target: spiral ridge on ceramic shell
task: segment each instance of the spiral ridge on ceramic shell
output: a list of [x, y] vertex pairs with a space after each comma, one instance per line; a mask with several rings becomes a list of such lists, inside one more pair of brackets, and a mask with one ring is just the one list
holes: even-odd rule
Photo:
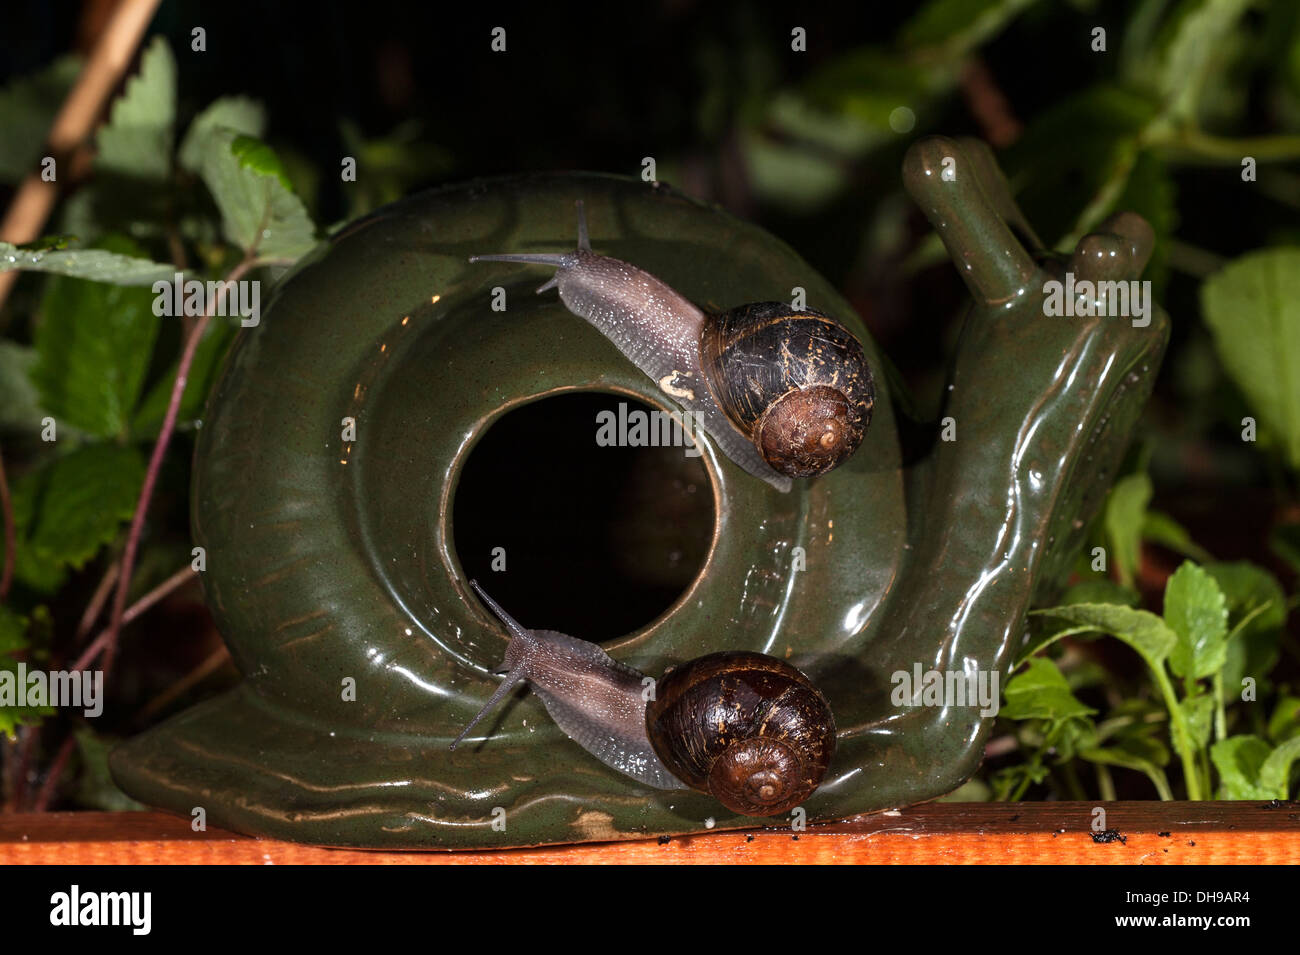
[[760, 653], [736, 651], [706, 655], [669, 670], [660, 681], [646, 711], [647, 732], [657, 754], [673, 774], [691, 788], [709, 793], [734, 812], [757, 816], [783, 814], [801, 803], [821, 784], [835, 747], [835, 724], [826, 699], [803, 673], [785, 662]]

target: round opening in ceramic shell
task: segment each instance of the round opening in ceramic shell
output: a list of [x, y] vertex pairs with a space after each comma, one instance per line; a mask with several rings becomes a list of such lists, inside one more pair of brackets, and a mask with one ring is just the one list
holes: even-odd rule
[[[453, 542], [462, 569], [525, 627], [554, 630], [597, 642], [611, 640], [645, 627], [668, 610], [701, 571], [714, 536], [715, 518], [712, 485], [705, 466], [679, 430], [664, 422], [663, 412], [626, 395], [595, 392], [573, 392], [553, 396], [512, 409], [491, 424], [468, 455], [460, 471], [452, 507]], [[652, 432], [657, 443], [666, 436], [677, 444], [646, 446]]]

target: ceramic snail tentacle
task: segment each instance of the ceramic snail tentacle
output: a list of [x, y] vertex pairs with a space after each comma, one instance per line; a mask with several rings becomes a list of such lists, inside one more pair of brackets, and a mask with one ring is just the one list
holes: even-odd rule
[[814, 792], [826, 773], [835, 745], [835, 723], [824, 697], [799, 669], [775, 658], [753, 652], [726, 652], [707, 655], [671, 669], [657, 682], [612, 659], [596, 645], [555, 631], [524, 629], [472, 580], [471, 585], [512, 634], [501, 670], [506, 678], [451, 745], [454, 750], [472, 728], [521, 682], [527, 681], [562, 731], [603, 762], [645, 784], [661, 789], [693, 789], [710, 794], [732, 811], [758, 817], [788, 812]]
[[470, 262], [508, 262], [554, 266], [557, 273], [536, 291], [557, 288], [563, 305], [602, 332], [667, 395], [686, 409], [734, 462], [779, 490], [789, 491], [791, 478], [825, 473], [845, 461], [860, 445], [871, 417], [876, 388], [861, 344], [839, 321], [818, 311], [776, 302], [751, 303], [714, 316], [706, 313], [656, 277], [628, 263], [592, 252], [583, 207], [578, 201], [579, 243], [574, 252], [477, 255]]

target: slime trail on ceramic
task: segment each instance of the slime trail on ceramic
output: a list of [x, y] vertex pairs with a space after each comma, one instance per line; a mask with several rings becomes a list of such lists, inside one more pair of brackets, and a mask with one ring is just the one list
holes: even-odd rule
[[[510, 701], [483, 742], [447, 748], [502, 683], [494, 673], [510, 646], [500, 624], [473, 596], [454, 544], [450, 518], [465, 459], [496, 420], [521, 405], [573, 390], [611, 392], [672, 412], [664, 392], [610, 341], [514, 271], [466, 261], [486, 249], [552, 250], [570, 247], [574, 205], [580, 199], [604, 250], [657, 276], [689, 302], [782, 301], [797, 284], [859, 341], [878, 388], [862, 446], [837, 468], [782, 493], [736, 465], [707, 430], [696, 436], [716, 519], [699, 575], [661, 617], [601, 648], [615, 662], [645, 673], [726, 650], [788, 659], [815, 682], [835, 715], [836, 745], [822, 784], [801, 804], [813, 822], [930, 799], [958, 787], [979, 764], [991, 723], [972, 706], [893, 706], [891, 674], [922, 668], [1008, 672], [1031, 599], [1063, 582], [1087, 521], [1103, 500], [1149, 391], [1169, 329], [1159, 308], [1144, 329], [1110, 317], [1046, 318], [1042, 286], [1069, 266], [1087, 277], [1103, 245], [1134, 279], [1150, 251], [1150, 231], [1136, 216], [1117, 215], [1081, 245], [1077, 264], [1043, 256], [985, 145], [933, 137], [914, 144], [904, 161], [904, 184], [946, 243], [973, 293], [942, 412], [956, 421], [957, 436], [905, 465], [900, 455], [894, 377], [851, 305], [776, 237], [660, 185], [599, 175], [535, 175], [472, 183], [408, 198], [338, 232], [279, 284], [259, 327], [242, 331], [211, 397], [197, 441], [192, 502], [195, 542], [209, 553], [203, 583], [215, 620], [246, 680], [239, 686], [121, 744], [110, 757], [115, 779], [134, 798], [186, 815], [202, 805], [211, 824], [260, 835], [333, 845], [418, 848], [497, 847], [634, 838], [753, 824], [695, 790], [658, 790], [577, 751], [534, 694]], [[492, 288], [505, 284], [510, 314], [491, 311]], [[356, 419], [356, 441], [341, 441], [339, 422]], [[689, 782], [689, 770], [656, 753], [673, 775]], [[575, 583], [574, 599], [602, 600]]]
[[807, 677], [790, 664], [762, 654], [726, 652], [709, 655], [670, 669], [658, 683], [619, 663], [594, 644], [553, 631], [524, 629], [473, 580], [469, 583], [512, 634], [501, 669], [506, 674], [502, 684], [451, 745], [453, 751], [475, 725], [517, 685], [525, 680], [542, 700], [550, 716], [568, 736], [607, 765], [655, 789], [693, 789], [709, 793], [734, 812], [758, 817], [788, 812], [814, 792], [824, 776], [834, 749], [834, 723], [828, 703]]
[[621, 260], [593, 253], [582, 201], [578, 201], [578, 250], [561, 254], [514, 253], [471, 256], [470, 262], [504, 262], [552, 266], [557, 273], [536, 291], [558, 288], [560, 299], [571, 312], [585, 318], [667, 394], [695, 416], [735, 463], [780, 490], [789, 491], [791, 477], [808, 477], [840, 466], [859, 446], [871, 418], [876, 388], [861, 344], [839, 321], [819, 311], [771, 301], [746, 305], [710, 316], [656, 277]]

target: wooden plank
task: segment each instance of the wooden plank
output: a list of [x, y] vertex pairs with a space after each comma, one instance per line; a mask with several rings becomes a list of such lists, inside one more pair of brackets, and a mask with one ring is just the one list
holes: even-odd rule
[[[0, 865], [27, 863], [41, 864], [220, 863], [247, 864], [362, 864], [855, 863], [1015, 863], [1156, 864], [1201, 863], [1300, 864], [1300, 803], [1177, 802], [1072, 803], [933, 803], [816, 826], [800, 833], [777, 829], [720, 832], [645, 841], [470, 852], [397, 852], [318, 848], [218, 831], [192, 832], [188, 820], [159, 812], [14, 814], [0, 816]], [[1104, 808], [1107, 833], [1093, 833], [1094, 811]]]

